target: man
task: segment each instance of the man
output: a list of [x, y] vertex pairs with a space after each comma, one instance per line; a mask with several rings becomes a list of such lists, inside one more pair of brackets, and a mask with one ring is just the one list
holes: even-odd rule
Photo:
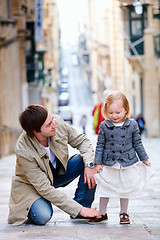
[[[51, 218], [53, 213], [52, 204], [58, 207], [67, 213], [72, 217], [94, 217], [99, 216], [102, 214], [95, 209], [90, 208], [94, 199], [95, 187], [95, 181], [93, 177], [95, 171], [93, 167], [94, 153], [90, 142], [83, 134], [79, 134], [75, 129], [63, 121], [62, 118], [57, 115], [52, 115], [43, 106], [37, 105], [30, 105], [19, 115], [19, 121], [24, 131], [20, 136], [17, 142], [16, 149], [16, 157], [17, 155], [15, 175], [12, 180], [11, 195], [10, 197], [8, 222], [14, 225], [19, 225], [25, 222], [27, 217], [32, 220], [34, 224], [43, 225], [47, 223]], [[59, 187], [65, 186], [78, 176], [80, 176], [78, 186], [76, 190], [74, 200], [69, 198], [67, 195], [57, 189]], [[80, 155], [77, 154], [69, 159], [68, 152], [68, 144], [80, 151]]]

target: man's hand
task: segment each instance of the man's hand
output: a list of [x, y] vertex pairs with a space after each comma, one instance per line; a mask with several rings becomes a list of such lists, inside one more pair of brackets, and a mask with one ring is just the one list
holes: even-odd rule
[[96, 184], [95, 180], [93, 176], [93, 175], [97, 173], [96, 169], [94, 168], [85, 167], [84, 172], [84, 183], [87, 183], [88, 184], [88, 188], [90, 189], [94, 187]]
[[83, 216], [84, 217], [94, 218], [95, 217], [101, 216], [101, 212], [97, 210], [95, 209], [97, 208], [90, 208], [82, 207], [81, 212], [80, 210], [79, 215]]

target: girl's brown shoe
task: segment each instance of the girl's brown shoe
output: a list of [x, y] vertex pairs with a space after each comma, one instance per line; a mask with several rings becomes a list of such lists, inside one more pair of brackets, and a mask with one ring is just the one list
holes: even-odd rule
[[108, 221], [108, 218], [107, 213], [104, 215], [99, 216], [101, 217], [96, 217], [89, 220], [88, 223], [91, 224], [96, 224]]
[[120, 215], [120, 224], [130, 224], [130, 222], [129, 215], [127, 213], [123, 213], [121, 214]]

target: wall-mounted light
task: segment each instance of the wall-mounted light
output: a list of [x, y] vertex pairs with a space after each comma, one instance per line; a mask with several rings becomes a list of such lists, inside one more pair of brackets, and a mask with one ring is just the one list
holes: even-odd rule
[[134, 5], [135, 9], [136, 14], [142, 14], [143, 12], [143, 7], [141, 2], [139, 1], [141, 0], [136, 0], [133, 2], [133, 7]]

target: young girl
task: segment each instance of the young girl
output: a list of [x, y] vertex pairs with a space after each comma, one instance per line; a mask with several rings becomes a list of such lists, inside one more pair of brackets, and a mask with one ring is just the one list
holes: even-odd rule
[[129, 102], [123, 93], [119, 92], [112, 92], [106, 99], [103, 107], [102, 112], [106, 120], [101, 123], [98, 138], [95, 155], [95, 167], [98, 173], [94, 175], [97, 185], [96, 193], [100, 197], [99, 208], [102, 214], [100, 217], [90, 219], [88, 223], [94, 224], [109, 220], [106, 211], [110, 196], [111, 197], [116, 198], [120, 198], [120, 224], [129, 224], [130, 222], [129, 216], [127, 211], [128, 209], [128, 202], [129, 198], [134, 197], [142, 190], [144, 186], [153, 174], [149, 166], [151, 165], [148, 159], [148, 156], [144, 148], [141, 140], [139, 128], [135, 120], [129, 118]]

